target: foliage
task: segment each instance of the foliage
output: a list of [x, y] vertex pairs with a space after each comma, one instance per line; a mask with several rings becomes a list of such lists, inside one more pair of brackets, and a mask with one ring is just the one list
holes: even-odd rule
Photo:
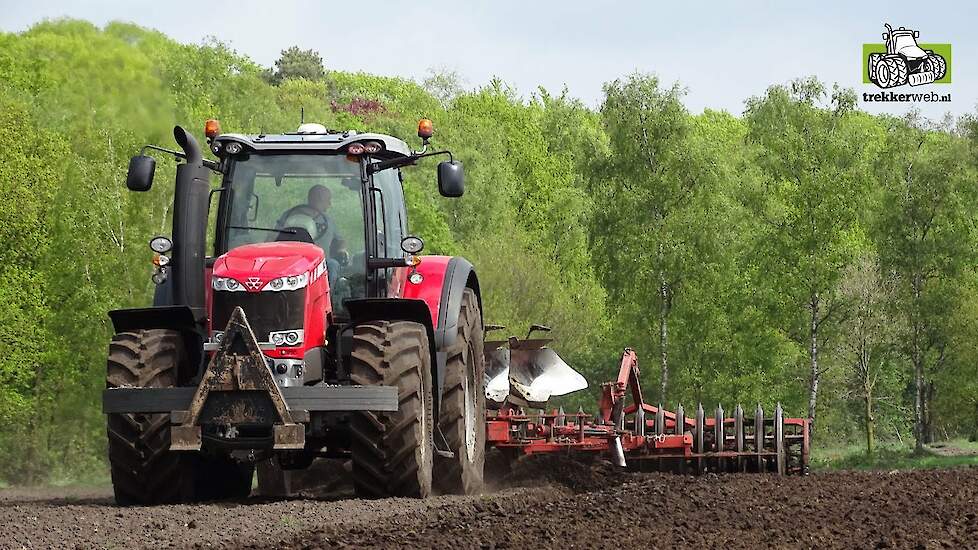
[[275, 61], [275, 71], [268, 70], [263, 72], [263, 76], [270, 84], [279, 84], [288, 79], [303, 79], [311, 81], [321, 81], [326, 77], [326, 73], [323, 60], [319, 53], [314, 50], [300, 50], [296, 45], [282, 51], [279, 59]]

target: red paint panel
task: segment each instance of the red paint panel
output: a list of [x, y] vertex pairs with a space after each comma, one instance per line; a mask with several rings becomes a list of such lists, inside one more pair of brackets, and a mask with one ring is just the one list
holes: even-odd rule
[[438, 325], [438, 315], [447, 266], [452, 257], [446, 256], [421, 256], [421, 262], [417, 267], [417, 271], [424, 278], [420, 284], [415, 284], [408, 281], [404, 284], [403, 293], [400, 297], [410, 299], [419, 299], [425, 301], [430, 311], [433, 327]]
[[509, 422], [503, 421], [489, 420], [487, 423], [487, 431], [486, 436], [488, 442], [505, 442], [509, 440]]
[[[248, 292], [259, 292], [269, 281], [281, 277], [307, 274], [309, 278], [306, 289], [304, 322], [304, 338], [301, 346], [291, 347], [283, 346], [263, 352], [269, 357], [302, 359], [308, 349], [325, 346], [325, 330], [331, 315], [328, 280], [325, 268], [325, 255], [320, 247], [310, 243], [286, 242], [259, 243], [240, 246], [219, 257], [205, 275], [207, 307], [210, 319], [212, 308], [212, 295], [211, 278], [215, 276], [233, 278], [244, 285]], [[250, 286], [243, 283], [256, 279], [258, 284]], [[284, 330], [292, 327], [279, 327]]]

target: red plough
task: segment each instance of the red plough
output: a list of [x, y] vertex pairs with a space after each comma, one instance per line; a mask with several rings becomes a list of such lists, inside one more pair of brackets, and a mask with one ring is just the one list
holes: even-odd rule
[[[557, 452], [589, 452], [606, 453], [616, 464], [642, 470], [689, 472], [765, 472], [801, 475], [807, 473], [809, 458], [809, 419], [785, 418], [781, 405], [777, 405], [772, 417], [767, 418], [759, 404], [752, 418], [745, 418], [742, 406], [735, 406], [733, 417], [726, 417], [723, 408], [718, 406], [713, 415], [707, 418], [701, 405], [697, 407], [693, 418], [688, 418], [682, 405], [674, 412], [646, 403], [642, 395], [637, 357], [633, 350], [626, 348], [623, 353], [617, 380], [603, 384], [598, 413], [593, 415], [582, 412], [567, 414], [561, 409], [531, 414], [510, 402], [504, 402], [499, 409], [487, 414], [487, 444], [512, 456]], [[630, 393], [631, 403], [625, 404]]]

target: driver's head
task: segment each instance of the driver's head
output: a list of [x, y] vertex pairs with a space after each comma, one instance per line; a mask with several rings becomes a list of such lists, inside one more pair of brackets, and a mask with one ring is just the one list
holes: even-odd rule
[[309, 189], [308, 196], [308, 204], [317, 210], [324, 213], [331, 207], [331, 191], [327, 188], [321, 185], [314, 185]]

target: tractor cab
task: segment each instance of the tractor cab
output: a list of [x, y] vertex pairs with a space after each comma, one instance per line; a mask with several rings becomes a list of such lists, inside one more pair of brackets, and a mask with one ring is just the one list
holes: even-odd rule
[[916, 40], [919, 36], [919, 31], [907, 29], [903, 27], [896, 29], [889, 27], [887, 32], [883, 34], [883, 39], [887, 46], [888, 54], [898, 54], [908, 59], [919, 59], [927, 57], [927, 52], [920, 48]]
[[266, 136], [221, 135], [211, 141], [211, 150], [223, 157], [224, 175], [215, 232], [215, 258], [250, 245], [278, 243], [278, 249], [301, 248], [298, 243], [312, 244], [322, 250], [322, 260], [329, 289], [328, 310], [341, 318], [346, 316], [345, 300], [388, 296], [393, 278], [393, 269], [367, 270], [368, 258], [376, 265], [378, 258], [393, 266], [405, 257], [400, 242], [407, 236], [407, 222], [399, 171], [393, 168], [367, 175], [366, 165], [381, 160], [404, 158], [411, 154], [404, 142], [385, 136], [329, 133], [323, 132]]

